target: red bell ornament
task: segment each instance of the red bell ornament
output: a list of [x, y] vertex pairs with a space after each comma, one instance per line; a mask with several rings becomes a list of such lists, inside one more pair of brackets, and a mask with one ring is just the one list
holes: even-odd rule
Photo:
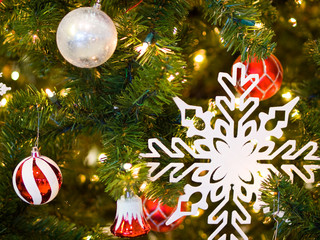
[[[154, 200], [143, 198], [143, 210], [145, 214], [147, 220], [151, 227], [152, 231], [159, 232], [167, 232], [176, 229], [183, 221], [185, 217], [181, 218], [169, 225], [165, 225], [167, 221], [176, 210], [178, 206], [172, 207], [164, 204], [160, 201], [158, 199]], [[186, 204], [182, 204], [181, 206], [181, 210], [185, 211], [187, 210], [187, 206]]]
[[[247, 97], [256, 97], [261, 100], [265, 100], [271, 97], [278, 92], [281, 86], [283, 77], [283, 69], [281, 64], [279, 60], [272, 53], [268, 58], [259, 60], [255, 57], [250, 62], [246, 61], [242, 63], [246, 65], [246, 71], [245, 75], [246, 77], [251, 74], [259, 74], [259, 82], [255, 88], [254, 87]], [[236, 88], [238, 92], [242, 94], [245, 91], [251, 86], [253, 79], [249, 81], [243, 86], [240, 85], [240, 72], [237, 75], [237, 83]], [[241, 55], [235, 60], [234, 64], [240, 62], [241, 62]]]
[[111, 227], [111, 231], [115, 236], [131, 238], [141, 236], [146, 234], [150, 231], [150, 227], [145, 218], [142, 208], [142, 201], [138, 196], [135, 195], [127, 197], [123, 196], [117, 201], [116, 219]]
[[14, 189], [17, 195], [24, 201], [30, 204], [39, 205], [47, 203], [54, 199], [57, 195], [60, 189], [62, 182], [62, 175], [60, 170], [57, 164], [52, 160], [45, 156], [41, 156], [38, 151], [37, 147], [34, 147], [31, 153], [31, 156], [24, 159], [18, 164], [14, 171], [12, 180]]

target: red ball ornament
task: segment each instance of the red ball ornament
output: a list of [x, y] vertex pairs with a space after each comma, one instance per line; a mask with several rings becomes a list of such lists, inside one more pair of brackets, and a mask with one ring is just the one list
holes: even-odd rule
[[57, 164], [52, 160], [45, 156], [41, 156], [38, 151], [38, 150], [35, 146], [32, 151], [32, 155], [22, 160], [17, 166], [14, 171], [12, 180], [14, 189], [17, 195], [24, 201], [30, 204], [39, 205], [47, 203], [54, 199], [58, 193], [60, 189], [62, 182], [62, 175], [60, 170]]
[[[185, 217], [182, 217], [176, 221], [169, 225], [165, 225], [167, 221], [176, 210], [178, 206], [172, 207], [171, 207], [162, 203], [158, 200], [153, 200], [144, 198], [142, 199], [143, 203], [143, 210], [147, 220], [152, 230], [156, 232], [167, 232], [176, 229], [183, 221]], [[188, 210], [186, 204], [182, 204], [180, 208], [184, 211]]]
[[[250, 63], [246, 61], [242, 63], [246, 65], [246, 71], [245, 75], [246, 77], [251, 74], [259, 74], [259, 82], [257, 86], [249, 93], [248, 97], [256, 97], [260, 99], [260, 100], [264, 100], [269, 98], [273, 96], [280, 89], [283, 77], [283, 69], [281, 64], [279, 60], [272, 54], [266, 59], [258, 61], [256, 57], [253, 58]], [[240, 74], [238, 71], [237, 78], [237, 83], [236, 87], [237, 91], [241, 94], [249, 88], [252, 83], [253, 82], [249, 81], [243, 86], [240, 85]], [[240, 62], [241, 62], [241, 55], [235, 60], [234, 64]]]

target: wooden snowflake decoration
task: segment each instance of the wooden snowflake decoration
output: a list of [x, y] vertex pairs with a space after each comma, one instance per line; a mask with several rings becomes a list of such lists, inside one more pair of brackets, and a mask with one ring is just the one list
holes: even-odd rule
[[[196, 162], [184, 170], [184, 163], [178, 162], [171, 163], [162, 169], [158, 169], [160, 162], [148, 162], [150, 181], [155, 181], [170, 170], [169, 181], [172, 183], [179, 182], [190, 173], [195, 186], [188, 184], [184, 187], [184, 194], [179, 197], [177, 209], [168, 220], [166, 224], [170, 224], [183, 216], [196, 215], [199, 209], [205, 210], [209, 207], [207, 200], [216, 203], [216, 207], [208, 216], [208, 224], [216, 225], [214, 232], [209, 236], [208, 240], [217, 239], [221, 240], [228, 239], [248, 239], [240, 225], [251, 224], [251, 216], [242, 203], [248, 203], [255, 199], [253, 207], [258, 210], [261, 206], [260, 191], [261, 183], [270, 172], [287, 174], [293, 182], [294, 173], [307, 183], [314, 183], [314, 169], [320, 168], [315, 162], [320, 160], [320, 158], [314, 155], [318, 147], [317, 142], [310, 142], [300, 149], [296, 150], [296, 140], [289, 140], [279, 147], [270, 139], [283, 137], [283, 129], [287, 127], [290, 113], [298, 101], [298, 97], [283, 106], [270, 108], [268, 113], [261, 112], [258, 116], [260, 121], [248, 119], [259, 105], [259, 98], [247, 98], [250, 93], [257, 85], [259, 81], [258, 73], [245, 76], [245, 66], [241, 63], [236, 63], [233, 68], [232, 77], [227, 73], [219, 73], [218, 81], [226, 92], [228, 96], [217, 96], [215, 101], [224, 118], [215, 119], [214, 113], [210, 111], [203, 112], [201, 107], [189, 105], [177, 97], [173, 98], [181, 113], [181, 125], [187, 128], [187, 137], [197, 137], [192, 148], [179, 138], [172, 138], [171, 149], [167, 148], [159, 139], [153, 138], [148, 140], [148, 147], [151, 152], [140, 154], [144, 158], [160, 158], [163, 153], [174, 159], [185, 157], [184, 152], [188, 152], [194, 159], [208, 159], [208, 162]], [[241, 75], [241, 87], [249, 81], [254, 82], [240, 97], [239, 110], [244, 114], [236, 123], [229, 113], [236, 110], [236, 97], [228, 86], [236, 86], [237, 73]], [[191, 196], [196, 193], [201, 193], [201, 198], [197, 203], [192, 203], [190, 211], [181, 211], [181, 203], [189, 201]], [[195, 116], [203, 121], [205, 125], [204, 129], [197, 129], [194, 125], [194, 120], [188, 118], [186, 113], [191, 110], [195, 112]], [[305, 152], [303, 167], [300, 169], [293, 163]], [[238, 236], [224, 232], [224, 228], [228, 224], [233, 226]], [[279, 170], [273, 164], [273, 160], [280, 157], [284, 161]], [[228, 202], [233, 202], [236, 208], [230, 212], [224, 208]], [[267, 122], [271, 120], [276, 121], [275, 128], [267, 129]], [[282, 112], [284, 119], [276, 119], [276, 114]], [[182, 169], [182, 174], [176, 174]]]

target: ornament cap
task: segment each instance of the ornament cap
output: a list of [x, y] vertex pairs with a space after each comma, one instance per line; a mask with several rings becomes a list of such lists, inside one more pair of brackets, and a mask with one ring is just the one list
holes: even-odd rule
[[140, 236], [147, 234], [150, 230], [150, 227], [145, 218], [142, 208], [142, 202], [140, 198], [131, 192], [131, 194], [127, 190], [126, 195], [130, 197], [122, 196], [117, 202], [117, 208], [116, 219], [111, 227], [111, 231], [115, 236], [122, 237], [130, 237], [128, 238]]
[[31, 155], [33, 158], [37, 157], [41, 156], [40, 155], [39, 151], [37, 147], [33, 147], [31, 153]]
[[94, 3], [93, 7], [100, 10], [101, 8], [100, 0], [97, 0], [95, 4]]

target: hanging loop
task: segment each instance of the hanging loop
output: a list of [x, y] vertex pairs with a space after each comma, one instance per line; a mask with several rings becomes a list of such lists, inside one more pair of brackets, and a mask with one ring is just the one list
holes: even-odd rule
[[127, 10], [126, 13], [127, 13], [136, 7], [141, 3], [144, 1], [142, 0], [139, 1], [139, 2]]
[[39, 104], [35, 105], [37, 106], [37, 115], [38, 119], [37, 124], [37, 135], [35, 145], [36, 148], [38, 148], [39, 144], [40, 126], [40, 117]]

